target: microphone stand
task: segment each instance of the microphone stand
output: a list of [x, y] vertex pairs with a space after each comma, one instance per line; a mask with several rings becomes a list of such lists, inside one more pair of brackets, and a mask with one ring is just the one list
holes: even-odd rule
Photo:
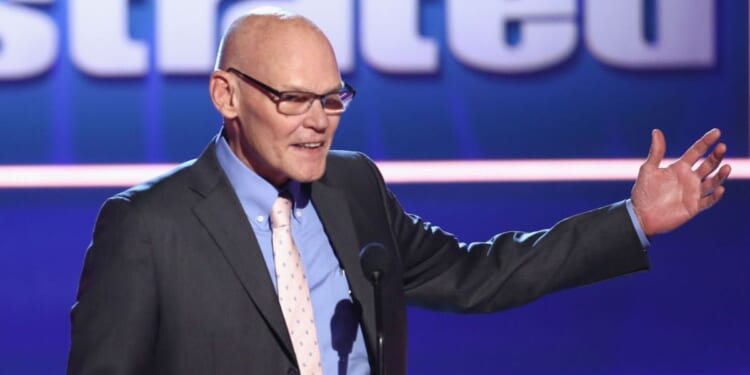
[[385, 373], [384, 356], [384, 330], [383, 321], [384, 317], [383, 298], [383, 284], [389, 268], [392, 261], [389, 253], [382, 244], [374, 242], [365, 245], [360, 254], [360, 263], [363, 272], [372, 284], [373, 288], [375, 302], [375, 316], [376, 346], [375, 351], [376, 357], [373, 363], [374, 370], [372, 375], [382, 375]]
[[371, 273], [374, 290], [375, 303], [376, 319], [376, 358], [374, 375], [384, 375], [384, 362], [383, 343], [384, 343], [382, 317], [383, 313], [382, 308], [382, 289], [380, 281], [381, 271], [376, 270]]

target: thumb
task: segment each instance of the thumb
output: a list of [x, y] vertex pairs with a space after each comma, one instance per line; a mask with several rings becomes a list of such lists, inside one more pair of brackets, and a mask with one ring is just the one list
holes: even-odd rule
[[644, 165], [647, 165], [658, 168], [660, 164], [664, 157], [666, 149], [665, 139], [663, 133], [658, 129], [652, 129], [652, 139], [650, 148], [648, 156]]

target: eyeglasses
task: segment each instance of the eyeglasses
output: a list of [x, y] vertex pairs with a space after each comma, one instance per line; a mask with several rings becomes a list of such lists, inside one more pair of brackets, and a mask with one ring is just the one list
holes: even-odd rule
[[299, 91], [279, 91], [240, 71], [231, 67], [225, 70], [242, 78], [245, 82], [253, 85], [276, 98], [270, 98], [276, 103], [278, 111], [283, 114], [290, 115], [297, 115], [302, 114], [308, 111], [316, 100], [320, 101], [325, 113], [330, 114], [339, 114], [344, 112], [353, 99], [356, 93], [353, 87], [342, 81], [342, 87], [337, 91], [331, 92], [321, 95], [309, 92]]

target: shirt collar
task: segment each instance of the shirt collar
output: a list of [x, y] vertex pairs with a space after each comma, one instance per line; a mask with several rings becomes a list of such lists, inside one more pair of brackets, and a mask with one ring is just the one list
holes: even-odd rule
[[303, 220], [305, 209], [309, 206], [310, 200], [309, 184], [303, 184], [291, 180], [280, 189], [278, 189], [240, 161], [231, 149], [223, 135], [216, 137], [216, 155], [219, 163], [230, 181], [241, 204], [253, 226], [264, 229], [270, 228], [268, 221], [272, 206], [278, 195], [280, 190], [288, 190], [293, 198], [293, 219], [299, 222]]

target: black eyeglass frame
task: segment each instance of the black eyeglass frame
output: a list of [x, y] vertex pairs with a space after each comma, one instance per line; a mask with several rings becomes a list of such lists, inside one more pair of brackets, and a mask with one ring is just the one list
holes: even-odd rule
[[[321, 102], [324, 112], [331, 114], [339, 114], [344, 112], [347, 108], [349, 103], [353, 100], [356, 95], [356, 90], [350, 85], [342, 80], [342, 87], [337, 91], [333, 91], [322, 95], [310, 92], [300, 91], [280, 91], [252, 77], [233, 67], [228, 67], [225, 71], [236, 75], [248, 83], [252, 84], [275, 97], [271, 99], [275, 102], [280, 113], [291, 115], [297, 115], [305, 113], [310, 109], [315, 100], [310, 100], [306, 108], [302, 111], [298, 113], [286, 113], [280, 110], [279, 105], [286, 97], [296, 94], [304, 94], [314, 98]], [[343, 107], [339, 110], [326, 109], [326, 105], [327, 97], [333, 94], [339, 94]], [[351, 94], [343, 98], [340, 94]]]

